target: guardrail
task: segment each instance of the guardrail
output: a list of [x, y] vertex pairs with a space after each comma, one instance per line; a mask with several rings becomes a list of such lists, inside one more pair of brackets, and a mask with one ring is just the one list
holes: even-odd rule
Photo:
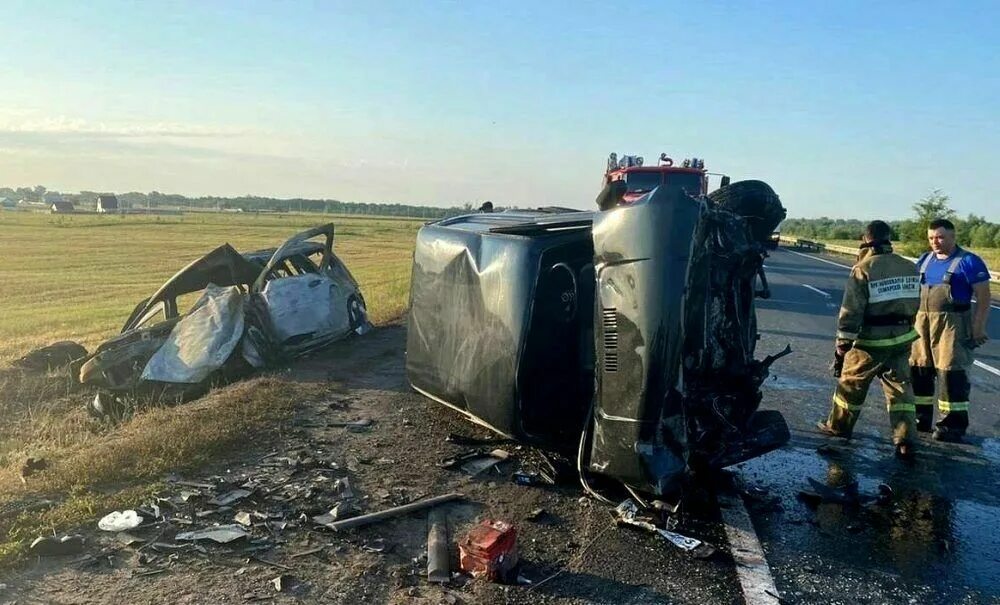
[[[852, 247], [833, 245], [801, 238], [780, 236], [780, 242], [792, 246], [812, 251], [821, 252], [830, 252], [852, 256], [856, 256], [858, 252], [858, 248]], [[1000, 272], [990, 271], [992, 283], [1000, 284]], [[904, 257], [915, 262], [918, 259], [911, 257]]]

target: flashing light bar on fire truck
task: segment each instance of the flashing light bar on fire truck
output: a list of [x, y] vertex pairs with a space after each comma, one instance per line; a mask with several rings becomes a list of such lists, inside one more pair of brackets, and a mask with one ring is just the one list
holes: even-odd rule
[[[615, 153], [610, 153], [608, 160], [607, 171], [611, 171], [637, 167], [642, 167], [644, 164], [644, 157], [635, 155], [623, 155], [620, 157]], [[692, 168], [704, 170], [705, 166], [704, 159], [695, 157], [683, 159], [682, 167], [687, 168]], [[660, 153], [657, 166], [664, 166], [669, 167], [674, 165], [673, 160], [664, 153]]]

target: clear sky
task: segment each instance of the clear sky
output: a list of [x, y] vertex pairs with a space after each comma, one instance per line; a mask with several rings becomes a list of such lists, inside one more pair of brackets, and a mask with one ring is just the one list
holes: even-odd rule
[[771, 182], [793, 216], [904, 218], [912, 203], [935, 188], [944, 189], [961, 215], [973, 212], [1000, 221], [1000, 33], [1000, 2], [644, 2], [264, 2], [0, 2], [0, 186], [43, 185], [60, 190], [158, 191], [194, 195], [261, 195], [446, 205], [490, 199], [499, 204], [592, 206], [608, 152], [704, 157], [708, 169]]

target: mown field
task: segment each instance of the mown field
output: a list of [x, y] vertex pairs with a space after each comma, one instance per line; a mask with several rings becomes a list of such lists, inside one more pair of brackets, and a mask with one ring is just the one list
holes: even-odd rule
[[[0, 212], [0, 447], [0, 566], [23, 560], [28, 544], [37, 536], [73, 530], [114, 509], [138, 505], [159, 489], [165, 473], [192, 471], [206, 464], [218, 463], [279, 441], [297, 407], [304, 401], [326, 397], [334, 385], [289, 380], [280, 371], [214, 390], [201, 400], [176, 407], [151, 406], [120, 423], [101, 422], [88, 416], [83, 405], [94, 394], [73, 384], [64, 374], [36, 375], [9, 368], [9, 362], [33, 348], [60, 340], [76, 340], [90, 349], [118, 331], [132, 309], [184, 265], [226, 242], [242, 251], [274, 247], [299, 230], [327, 222], [336, 224], [335, 250], [361, 284], [372, 320], [378, 325], [402, 316], [407, 304], [413, 243], [422, 221], [355, 217], [197, 214], [178, 216], [69, 216]], [[45, 458], [49, 468], [22, 479], [22, 469], [28, 457]]]
[[227, 241], [240, 251], [274, 247], [299, 230], [331, 221], [336, 225], [335, 250], [361, 284], [373, 321], [380, 323], [400, 315], [405, 308], [409, 289], [410, 265], [415, 234], [422, 222], [417, 220], [344, 217], [298, 214], [283, 215], [189, 214], [177, 216], [143, 216], [57, 215], [0, 211], [0, 349], [0, 365], [34, 347], [65, 339], [76, 340], [90, 348], [119, 330], [135, 305], [153, 292], [180, 268]]

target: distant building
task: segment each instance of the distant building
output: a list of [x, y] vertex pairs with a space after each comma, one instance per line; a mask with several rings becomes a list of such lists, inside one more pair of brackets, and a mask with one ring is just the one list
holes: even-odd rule
[[117, 197], [112, 194], [102, 194], [98, 196], [96, 212], [101, 213], [117, 213], [119, 210], [119, 205]]
[[42, 202], [46, 204], [52, 204], [65, 201], [61, 193], [57, 192], [46, 192], [43, 196]]
[[56, 201], [51, 204], [50, 209], [52, 213], [66, 214], [70, 214], [75, 212], [75, 208], [71, 202], [63, 201]]

